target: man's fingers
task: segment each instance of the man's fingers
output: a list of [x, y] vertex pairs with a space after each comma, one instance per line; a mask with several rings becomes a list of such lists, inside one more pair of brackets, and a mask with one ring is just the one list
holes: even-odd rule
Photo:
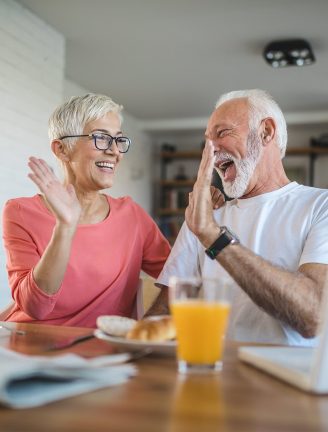
[[211, 141], [207, 141], [204, 148], [201, 162], [199, 168], [197, 177], [197, 181], [201, 184], [208, 185], [206, 184], [210, 185], [212, 177], [212, 172], [213, 172], [215, 156], [214, 155], [214, 147], [212, 142]]

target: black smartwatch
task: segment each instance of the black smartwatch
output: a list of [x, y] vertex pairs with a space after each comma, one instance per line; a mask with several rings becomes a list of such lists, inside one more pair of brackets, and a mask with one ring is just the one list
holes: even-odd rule
[[215, 240], [215, 241], [209, 248], [205, 250], [205, 252], [210, 258], [214, 260], [221, 251], [227, 246], [231, 244], [239, 244], [240, 242], [237, 236], [229, 230], [226, 226], [222, 226], [221, 229], [219, 237]]

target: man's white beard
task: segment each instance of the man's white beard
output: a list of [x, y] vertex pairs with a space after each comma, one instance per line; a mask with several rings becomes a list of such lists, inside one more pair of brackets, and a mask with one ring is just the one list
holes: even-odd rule
[[220, 158], [225, 157], [229, 158], [234, 162], [236, 170], [236, 178], [231, 182], [224, 182], [223, 175], [219, 169], [218, 172], [221, 178], [224, 191], [227, 196], [231, 198], [239, 198], [243, 196], [247, 189], [248, 185], [262, 154], [262, 148], [260, 139], [255, 131], [251, 131], [248, 136], [247, 141], [247, 153], [245, 159], [237, 159], [230, 154], [225, 152], [223, 153], [219, 152]]

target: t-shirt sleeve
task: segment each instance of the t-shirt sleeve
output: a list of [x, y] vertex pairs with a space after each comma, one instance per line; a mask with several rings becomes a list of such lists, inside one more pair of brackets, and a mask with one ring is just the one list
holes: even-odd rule
[[169, 280], [171, 276], [184, 277], [201, 277], [200, 263], [198, 249], [199, 242], [184, 222], [164, 267], [156, 282], [157, 283], [162, 285], [169, 286]]
[[5, 205], [3, 212], [3, 236], [4, 244], [7, 260], [7, 269], [10, 287], [12, 292], [12, 296], [16, 304], [16, 306], [30, 316], [37, 319], [43, 319], [52, 311], [55, 305], [58, 293], [50, 296], [43, 292], [36, 284], [33, 278], [33, 269], [40, 259], [39, 253], [31, 235], [24, 219], [23, 211], [18, 203], [13, 200], [9, 200]]
[[315, 263], [328, 264], [328, 200], [325, 200], [320, 207], [315, 213], [313, 219], [312, 225], [307, 236], [300, 260], [300, 265], [307, 263]]

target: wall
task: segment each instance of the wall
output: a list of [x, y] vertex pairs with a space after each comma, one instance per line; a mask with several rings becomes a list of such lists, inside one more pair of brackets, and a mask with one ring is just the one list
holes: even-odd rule
[[[0, 5], [0, 129], [0, 148], [1, 152], [0, 169], [0, 204], [1, 210], [5, 201], [11, 197], [31, 195], [35, 193], [36, 189], [33, 183], [26, 177], [28, 172], [27, 163], [29, 155], [37, 155], [49, 160], [49, 155], [47, 131], [47, 120], [54, 107], [61, 101], [64, 70], [65, 41], [61, 35], [20, 5], [11, 0], [1, 0]], [[0, 260], [0, 308], [9, 302], [10, 297], [5, 269], [5, 259], [3, 249], [1, 245]]]

